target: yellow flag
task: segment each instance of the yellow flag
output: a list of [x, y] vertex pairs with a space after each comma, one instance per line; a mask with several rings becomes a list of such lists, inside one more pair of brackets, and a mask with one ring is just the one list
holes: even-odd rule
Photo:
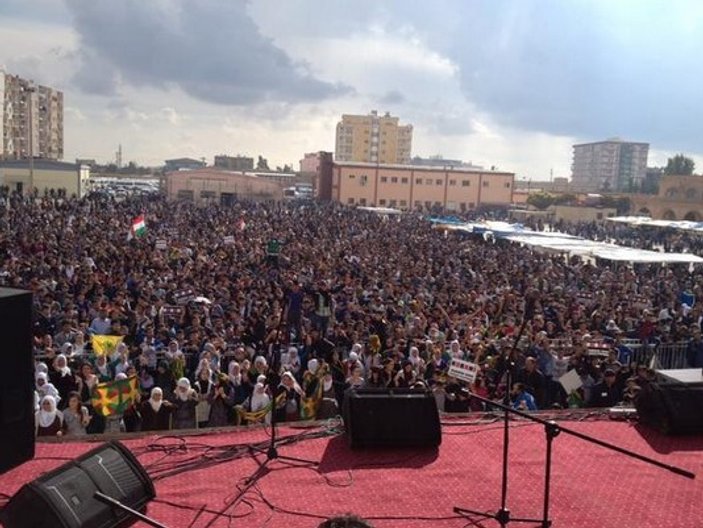
[[124, 340], [124, 336], [100, 335], [92, 335], [92, 345], [94, 353], [98, 356], [111, 355], [119, 344]]

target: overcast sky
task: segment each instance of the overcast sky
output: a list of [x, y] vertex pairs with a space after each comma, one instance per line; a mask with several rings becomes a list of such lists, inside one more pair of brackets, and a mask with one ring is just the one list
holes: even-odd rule
[[703, 168], [703, 106], [701, 100], [703, 2], [631, 0], [394, 0], [79, 0], [0, 0], [0, 67], [65, 91], [65, 158], [85, 157], [112, 162], [119, 143], [123, 145], [123, 159], [154, 166], [178, 156], [212, 159], [215, 153], [265, 155], [273, 165], [296, 164], [304, 152], [334, 149], [335, 124], [343, 113], [389, 112], [414, 125], [413, 154], [425, 156], [437, 154], [516, 172], [518, 177], [535, 180], [570, 175], [571, 144], [615, 137], [651, 143], [650, 165], [663, 164], [668, 156], [680, 151], [695, 157], [699, 169]]

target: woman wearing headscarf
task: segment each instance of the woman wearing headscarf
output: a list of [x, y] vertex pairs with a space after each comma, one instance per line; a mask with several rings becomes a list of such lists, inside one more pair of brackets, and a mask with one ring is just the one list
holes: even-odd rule
[[151, 391], [150, 398], [141, 403], [140, 411], [142, 418], [142, 431], [153, 431], [166, 430], [170, 429], [170, 418], [173, 408], [171, 404], [163, 399], [163, 393], [162, 389], [158, 387], [154, 387]]
[[231, 361], [228, 366], [229, 391], [233, 405], [240, 405], [249, 397], [252, 392], [253, 388], [246, 374], [242, 373], [242, 369], [239, 363], [235, 361]]
[[41, 399], [40, 406], [40, 410], [35, 415], [35, 426], [36, 436], [61, 436], [63, 433], [62, 429], [63, 425], [63, 415], [57, 408], [56, 401], [54, 397], [50, 395], [46, 395]]
[[205, 425], [208, 427], [220, 427], [227, 426], [230, 421], [231, 410], [233, 406], [233, 401], [232, 397], [231, 384], [228, 377], [221, 375], [218, 380], [217, 384], [213, 388], [207, 395], [207, 401], [209, 408], [209, 414]]
[[198, 403], [198, 396], [195, 390], [191, 386], [190, 382], [187, 377], [183, 377], [178, 380], [175, 393], [170, 402], [174, 405], [173, 429], [187, 429], [196, 428], [197, 426], [195, 409]]
[[40, 400], [45, 396], [49, 395], [53, 397], [55, 402], [59, 402], [61, 398], [58, 391], [54, 385], [48, 381], [48, 375], [44, 372], [37, 372], [35, 379], [35, 388]]
[[194, 382], [193, 387], [198, 396], [198, 403], [196, 407], [196, 418], [199, 428], [206, 427], [209, 421], [211, 408], [209, 398], [216, 386], [216, 384], [209, 367], [201, 370], [197, 377], [196, 381]]
[[321, 377], [329, 370], [326, 364], [320, 365], [317, 359], [312, 359], [308, 361], [308, 368], [304, 374], [302, 387], [304, 395], [301, 401], [301, 418], [304, 420], [312, 420], [316, 419], [318, 409], [322, 399], [322, 384]]
[[292, 374], [289, 372], [284, 372], [281, 376], [281, 380], [274, 394], [274, 399], [276, 403], [275, 418], [277, 422], [290, 421], [298, 420], [300, 413], [300, 400], [304, 393]]
[[104, 382], [111, 381], [114, 377], [113, 371], [108, 363], [106, 355], [98, 355], [95, 360], [95, 372], [98, 377], [100, 383]]
[[237, 423], [239, 425], [242, 415], [246, 417], [241, 423], [244, 425], [263, 422], [270, 425], [271, 417], [271, 412], [269, 411], [257, 421], [247, 420], [245, 413], [255, 413], [263, 410], [272, 403], [270, 397], [267, 393], [265, 385], [261, 382], [257, 382], [251, 395], [251, 396], [246, 399], [241, 406], [238, 406], [239, 411], [236, 413]]
[[82, 380], [82, 385], [80, 395], [82, 402], [90, 402], [93, 388], [100, 382], [97, 376], [94, 372], [91, 364], [86, 362], [81, 365], [79, 375]]
[[53, 368], [49, 373], [49, 379], [56, 388], [61, 396], [61, 400], [57, 402], [59, 409], [63, 409], [68, 404], [68, 396], [70, 392], [76, 391], [80, 392], [79, 382], [77, 381], [79, 378], [75, 376], [68, 365], [68, 361], [65, 355], [59, 353], [56, 357], [53, 363]]
[[327, 372], [322, 376], [321, 387], [321, 400], [317, 410], [316, 419], [323, 420], [333, 418], [339, 414], [339, 407], [336, 395], [333, 376], [331, 372]]

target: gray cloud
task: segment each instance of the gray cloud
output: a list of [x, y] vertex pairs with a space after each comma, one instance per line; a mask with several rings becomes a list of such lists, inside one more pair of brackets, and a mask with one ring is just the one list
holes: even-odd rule
[[117, 2], [110, 0], [65, 0], [74, 18], [74, 28], [79, 33], [82, 52], [82, 66], [75, 79], [82, 89], [92, 93], [111, 94], [119, 79], [137, 86], [178, 87], [187, 93], [202, 100], [220, 104], [241, 105], [265, 101], [283, 101], [292, 102], [320, 100], [349, 92], [348, 87], [322, 81], [313, 76], [306, 64], [296, 62], [262, 35], [247, 11], [245, 2], [224, 0], [175, 0], [171, 2], [128, 0]]
[[379, 103], [384, 105], [388, 105], [401, 104], [406, 102], [406, 98], [400, 91], [396, 90], [391, 90], [386, 92], [383, 96], [379, 98]]

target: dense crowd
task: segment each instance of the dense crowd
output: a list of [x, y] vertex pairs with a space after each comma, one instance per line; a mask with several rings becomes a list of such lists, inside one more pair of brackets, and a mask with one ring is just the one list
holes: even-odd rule
[[[640, 388], [651, 380], [651, 370], [635, 362], [625, 339], [636, 338], [645, 343], [687, 340], [689, 365], [703, 368], [700, 295], [703, 274], [686, 266], [613, 266], [540, 253], [519, 245], [437, 230], [417, 213], [391, 217], [331, 204], [239, 204], [227, 207], [168, 202], [158, 196], [133, 198], [118, 202], [100, 195], [74, 199], [46, 197], [33, 200], [3, 191], [0, 201], [0, 280], [3, 285], [33, 290], [38, 435], [75, 435], [114, 430], [141, 431], [216, 426], [271, 420], [270, 406], [277, 421], [330, 418], [339, 414], [345, 390], [350, 387], [398, 387], [433, 391], [441, 411], [456, 412], [486, 409], [471, 393], [496, 400], [508, 393], [515, 407], [533, 409], [573, 406], [605, 407], [632, 401]], [[104, 418], [90, 404], [92, 391], [98, 383], [137, 376], [142, 397], [121, 415]], [[451, 358], [466, 359], [482, 367], [472, 386], [447, 375]], [[95, 356], [90, 345], [94, 335], [117, 335], [125, 337], [109, 356]], [[132, 219], [141, 214], [146, 218], [147, 235], [126, 240]], [[576, 370], [581, 387], [567, 394], [558, 380], [570, 370]], [[605, 343], [603, 354], [589, 354], [588, 342]]]

